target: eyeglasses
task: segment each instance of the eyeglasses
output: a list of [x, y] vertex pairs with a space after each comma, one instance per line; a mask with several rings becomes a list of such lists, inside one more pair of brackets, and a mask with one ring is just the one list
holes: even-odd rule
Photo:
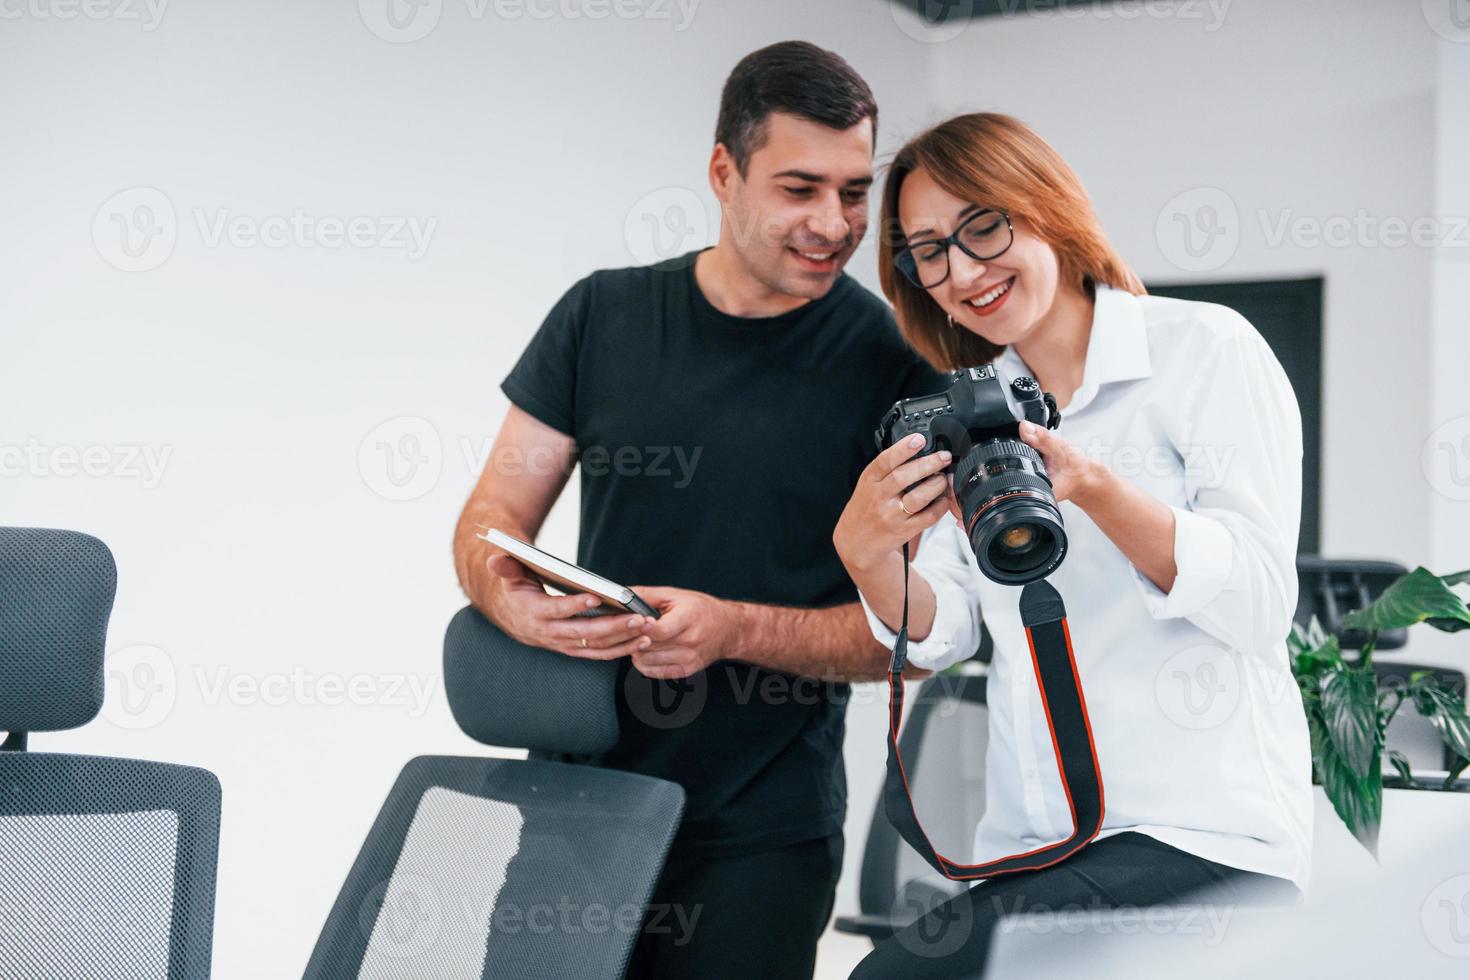
[[892, 263], [913, 285], [926, 289], [933, 288], [946, 280], [950, 272], [949, 257], [951, 246], [958, 246], [961, 251], [976, 261], [987, 261], [1007, 252], [1013, 241], [1013, 230], [1010, 217], [1005, 210], [985, 209], [968, 216], [948, 237], [912, 243], [897, 251]]

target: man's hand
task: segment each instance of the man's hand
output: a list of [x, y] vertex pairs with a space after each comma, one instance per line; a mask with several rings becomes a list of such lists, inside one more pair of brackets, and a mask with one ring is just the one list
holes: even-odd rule
[[678, 679], [697, 673], [719, 660], [733, 656], [741, 622], [740, 604], [716, 598], [701, 592], [665, 587], [637, 586], [633, 591], [660, 611], [660, 619], [647, 621], [641, 632], [653, 643], [645, 649], [633, 651], [633, 665], [645, 676], [656, 679]]
[[538, 579], [511, 556], [500, 551], [488, 559], [488, 568], [503, 580], [493, 599], [492, 619], [509, 635], [527, 645], [553, 650], [570, 656], [590, 659], [609, 660], [632, 654], [651, 645], [653, 641], [641, 633], [645, 623], [653, 621], [641, 616], [624, 613], [595, 617], [575, 617], [576, 613], [592, 609], [601, 604], [600, 598], [588, 595], [553, 596], [547, 593]]

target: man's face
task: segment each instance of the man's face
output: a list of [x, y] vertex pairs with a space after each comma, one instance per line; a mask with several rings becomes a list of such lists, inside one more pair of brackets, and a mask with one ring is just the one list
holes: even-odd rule
[[750, 156], [743, 180], [729, 158], [728, 180], [715, 190], [721, 199], [729, 240], [748, 271], [767, 288], [788, 295], [814, 299], [826, 294], [863, 238], [868, 224], [868, 194], [872, 181], [872, 122], [866, 118], [847, 130], [838, 130], [784, 113], [772, 113], [766, 121], [766, 141]]

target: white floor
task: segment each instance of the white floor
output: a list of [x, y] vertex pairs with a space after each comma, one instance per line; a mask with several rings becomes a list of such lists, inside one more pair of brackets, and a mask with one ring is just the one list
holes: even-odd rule
[[856, 966], [872, 949], [870, 940], [837, 932], [830, 927], [819, 943], [816, 973], [813, 980], [845, 980]]

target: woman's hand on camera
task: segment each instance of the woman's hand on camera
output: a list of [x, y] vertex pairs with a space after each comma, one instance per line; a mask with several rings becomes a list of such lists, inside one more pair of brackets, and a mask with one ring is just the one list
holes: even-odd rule
[[1030, 422], [1021, 422], [1019, 428], [1020, 439], [1040, 454], [1052, 483], [1053, 494], [1058, 502], [1068, 500], [1085, 509], [1106, 484], [1111, 472], [1099, 462], [1090, 458], [1076, 446], [1056, 433]]
[[949, 475], [941, 471], [951, 462], [950, 452], [944, 451], [914, 458], [925, 440], [916, 434], [885, 449], [865, 469], [834, 530], [833, 541], [839, 556], [850, 572], [874, 568], [887, 557], [952, 511], [953, 501]]

